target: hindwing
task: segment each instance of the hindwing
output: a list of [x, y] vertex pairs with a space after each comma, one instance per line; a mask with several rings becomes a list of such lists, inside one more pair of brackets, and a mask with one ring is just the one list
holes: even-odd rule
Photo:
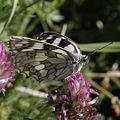
[[52, 80], [61, 79], [65, 78], [73, 73], [73, 62], [75, 61], [75, 57], [69, 52], [58, 46], [52, 45], [50, 43], [46, 43], [42, 41], [37, 40], [28, 38], [26, 37], [21, 37], [13, 36], [15, 37], [11, 37], [9, 42], [9, 46], [8, 46], [11, 53], [14, 57], [15, 64], [16, 68], [17, 68], [28, 77], [32, 77], [37, 80], [39, 81], [46, 80]]

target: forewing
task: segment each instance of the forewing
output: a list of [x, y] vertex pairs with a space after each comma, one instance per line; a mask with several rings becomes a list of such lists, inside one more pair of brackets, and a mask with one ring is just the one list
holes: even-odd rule
[[73, 65], [72, 63], [74, 60], [69, 52], [64, 51], [64, 50], [52, 45], [37, 41], [38, 40], [33, 40], [29, 38], [21, 37], [12, 37], [9, 42], [9, 48], [11, 53], [14, 57], [15, 65], [20, 71], [20, 72], [24, 73], [27, 77], [31, 77], [39, 81], [46, 80], [50, 80], [61, 79], [65, 78], [71, 74], [72, 74], [73, 70]]
[[58, 46], [65, 49], [66, 50], [70, 52], [74, 55], [79, 56], [77, 55], [81, 55], [81, 54], [80, 50], [76, 43], [69, 38], [65, 36], [61, 35], [57, 33], [51, 32], [45, 32], [41, 34], [40, 35], [38, 38], [38, 40], [45, 42], [50, 43], [55, 46]]

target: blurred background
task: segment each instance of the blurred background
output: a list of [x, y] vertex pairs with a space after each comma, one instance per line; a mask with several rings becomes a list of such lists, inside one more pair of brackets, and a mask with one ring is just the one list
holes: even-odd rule
[[[65, 35], [75, 41], [80, 47], [83, 53], [87, 55], [96, 48], [100, 48], [108, 43], [113, 42], [113, 44], [99, 51], [92, 56], [89, 64], [83, 67], [82, 71], [81, 71], [86, 78], [91, 81], [91, 86], [97, 90], [100, 94], [99, 99], [97, 106], [97, 112], [102, 114], [102, 117], [98, 120], [120, 120], [120, 99], [119, 101], [120, 93], [120, 0], [58, 0], [0, 0], [0, 40], [3, 41], [7, 49], [7, 42], [11, 36], [24, 36], [36, 39], [42, 32], [47, 31], [52, 31], [60, 33], [65, 30]], [[16, 81], [12, 84], [8, 84], [5, 97], [1, 92], [0, 95], [0, 120], [56, 120], [55, 116], [50, 112], [53, 108], [46, 106], [47, 100], [46, 95], [44, 91], [39, 83], [33, 80], [24, 78], [23, 76], [15, 71], [16, 76], [15, 77]], [[60, 81], [55, 81], [52, 83], [45, 83], [54, 95], [55, 94], [55, 90], [60, 89], [63, 83]], [[45, 95], [41, 96], [42, 92]]]

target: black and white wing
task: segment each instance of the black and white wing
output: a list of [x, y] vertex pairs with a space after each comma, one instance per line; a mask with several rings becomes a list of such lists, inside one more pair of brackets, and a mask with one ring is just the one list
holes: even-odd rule
[[71, 54], [71, 55], [74, 59], [75, 63], [74, 61], [74, 73], [75, 73], [81, 70], [82, 67], [89, 62], [89, 57], [85, 55], [82, 55], [82, 54], [78, 45], [73, 41], [69, 38], [67, 37], [54, 32], [45, 32], [41, 34], [40, 35], [37, 39], [43, 42], [52, 44], [53, 45], [57, 47], [57, 46], [61, 48], [62, 49], [63, 49]]
[[13, 36], [15, 37], [11, 37], [9, 42], [9, 46], [8, 46], [11, 53], [14, 58], [16, 68], [17, 68], [28, 77], [32, 77], [39, 81], [46, 80], [52, 80], [61, 79], [65, 78], [73, 73], [73, 64], [75, 60], [74, 59], [73, 55], [71, 55], [71, 53], [66, 50], [65, 50], [58, 46], [53, 45], [49, 43], [43, 42], [42, 41], [29, 38], [25, 37], [21, 37]]
[[68, 51], [76, 57], [76, 60], [78, 60], [80, 55], [81, 57], [82, 55], [80, 49], [75, 42], [71, 40], [71, 39], [67, 37], [54, 32], [45, 32], [41, 34], [40, 35], [37, 39], [43, 42], [49, 43], [55, 46], [59, 46], [61, 48], [66, 49], [64, 50]]

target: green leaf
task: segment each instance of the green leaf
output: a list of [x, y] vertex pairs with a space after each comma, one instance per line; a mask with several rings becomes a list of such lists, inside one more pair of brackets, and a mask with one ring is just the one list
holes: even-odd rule
[[[78, 44], [79, 46], [82, 51], [91, 52], [97, 49], [101, 48], [110, 43], [111, 42], [105, 42], [103, 43], [96, 43], [82, 44]], [[95, 51], [98, 52], [110, 53], [116, 53], [120, 52], [120, 42], [112, 42], [112, 44], [100, 50]]]
[[4, 26], [2, 32], [1, 30], [1, 34], [7, 26], [8, 26], [11, 21], [13, 17], [17, 6], [18, 0], [14, 0], [14, 2], [12, 10], [8, 20], [7, 21]]

